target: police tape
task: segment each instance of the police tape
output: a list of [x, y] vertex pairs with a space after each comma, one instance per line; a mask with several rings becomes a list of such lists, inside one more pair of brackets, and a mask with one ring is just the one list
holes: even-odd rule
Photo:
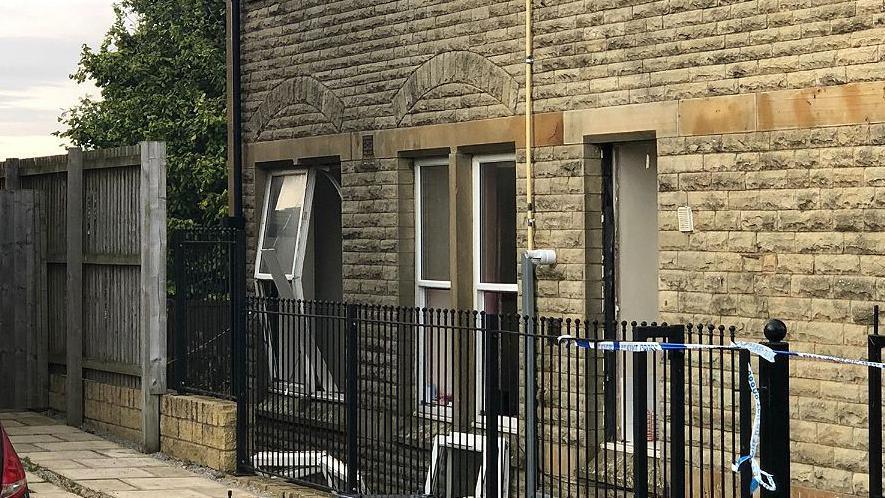
[[752, 478], [750, 484], [750, 494], [754, 493], [761, 486], [767, 490], [772, 491], [776, 491], [776, 485], [773, 475], [761, 469], [757, 456], [760, 440], [761, 414], [761, 400], [757, 384], [753, 373], [752, 368], [748, 368], [748, 381], [751, 393], [754, 400], [754, 412], [749, 452], [747, 455], [740, 456], [737, 461], [733, 464], [732, 469], [735, 473], [739, 472], [741, 466], [749, 462], [751, 469]]
[[625, 341], [595, 341], [567, 335], [563, 335], [556, 338], [559, 343], [572, 343], [583, 348], [607, 351], [644, 352], [722, 350], [745, 350], [762, 358], [769, 362], [774, 362], [775, 357], [779, 355], [802, 359], [869, 367], [885, 370], [885, 363], [804, 352], [790, 351], [776, 351], [763, 344], [750, 342], [734, 341], [729, 344], [707, 344]]
[[[885, 370], [885, 363], [839, 357], [835, 356], [793, 351], [776, 351], [767, 346], [757, 343], [734, 341], [727, 345], [629, 341], [595, 341], [564, 335], [557, 338], [558, 343], [573, 343], [579, 347], [604, 351], [621, 351], [639, 353], [671, 351], [738, 350], [745, 350], [769, 362], [774, 362], [777, 355], [786, 356], [801, 359], [869, 367]], [[753, 494], [760, 486], [770, 491], [776, 491], [776, 485], [773, 475], [761, 469], [757, 456], [760, 442], [761, 411], [762, 407], [757, 383], [752, 370], [748, 364], [748, 383], [755, 404], [749, 453], [739, 457], [732, 467], [733, 472], [739, 472], [741, 467], [749, 463], [752, 475], [750, 490]]]

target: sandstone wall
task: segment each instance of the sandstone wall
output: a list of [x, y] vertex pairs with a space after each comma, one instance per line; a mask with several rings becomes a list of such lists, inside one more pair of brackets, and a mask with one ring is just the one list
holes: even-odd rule
[[[658, 143], [659, 309], [662, 320], [735, 324], [740, 338], [761, 339], [762, 323], [771, 316], [786, 320], [795, 349], [862, 358], [873, 305], [885, 296], [885, 205], [881, 200], [885, 179], [885, 0], [559, 0], [536, 3], [535, 108], [539, 113], [535, 171], [537, 246], [557, 249], [561, 264], [539, 272], [538, 300], [542, 313], [596, 319], [602, 310], [601, 164], [599, 142], [654, 138]], [[281, 165], [275, 161], [335, 156], [342, 162], [345, 295], [352, 300], [388, 304], [414, 303], [414, 207], [411, 156], [477, 153], [476, 145], [517, 152], [520, 228], [525, 220], [521, 115], [524, 108], [523, 1], [348, 2], [259, 0], [245, 3], [243, 82], [246, 137], [245, 205], [252, 248], [255, 244], [264, 171]], [[865, 495], [865, 370], [795, 361], [791, 405], [795, 481], [805, 487], [822, 489], [816, 496]], [[686, 205], [694, 209], [695, 231], [686, 235], [676, 230], [676, 208]]]

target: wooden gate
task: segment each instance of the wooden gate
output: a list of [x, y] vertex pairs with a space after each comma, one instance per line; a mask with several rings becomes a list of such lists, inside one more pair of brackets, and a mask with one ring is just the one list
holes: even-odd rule
[[45, 309], [47, 288], [45, 250], [38, 193], [31, 190], [0, 190], [0, 378], [5, 386], [0, 389], [0, 409], [39, 409], [48, 407], [48, 329]]

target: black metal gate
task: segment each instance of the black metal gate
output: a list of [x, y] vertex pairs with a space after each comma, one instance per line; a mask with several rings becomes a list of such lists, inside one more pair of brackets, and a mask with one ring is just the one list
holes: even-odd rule
[[245, 243], [244, 231], [238, 228], [221, 227], [217, 228], [193, 228], [176, 230], [172, 233], [170, 269], [170, 318], [169, 350], [170, 364], [170, 386], [180, 392], [207, 395], [229, 399], [236, 397], [233, 387], [234, 326], [244, 310], [236, 302], [245, 291], [245, 282], [239, 278], [238, 272], [242, 266]]

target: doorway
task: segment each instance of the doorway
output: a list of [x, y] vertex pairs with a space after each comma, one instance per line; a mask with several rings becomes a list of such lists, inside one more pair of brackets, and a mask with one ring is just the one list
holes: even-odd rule
[[[629, 330], [617, 325], [623, 322], [652, 322], [658, 319], [658, 218], [656, 145], [654, 141], [635, 141], [603, 145], [603, 195], [604, 269], [606, 338], [610, 340], [634, 340]], [[632, 443], [634, 436], [631, 429], [633, 422], [633, 356], [628, 354], [613, 354], [609, 359], [610, 369], [606, 372], [607, 392], [606, 406], [609, 438]], [[652, 400], [649, 392], [649, 407]]]

